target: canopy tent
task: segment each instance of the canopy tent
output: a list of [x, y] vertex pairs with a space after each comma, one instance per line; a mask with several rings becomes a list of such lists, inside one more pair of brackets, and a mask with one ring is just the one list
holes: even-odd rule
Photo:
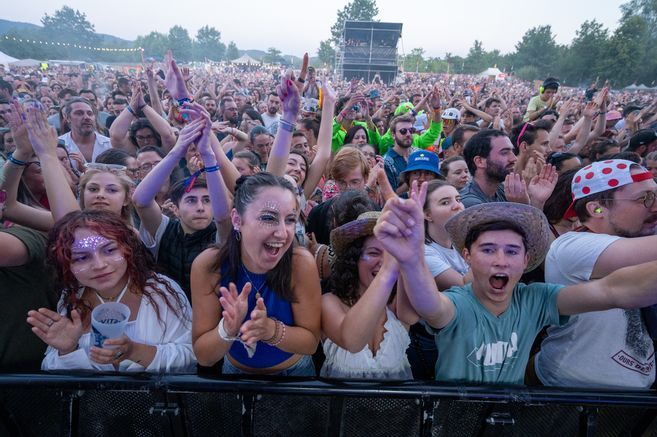
[[638, 88], [636, 84], [632, 84], [624, 88], [626, 90], [637, 90]]
[[479, 74], [480, 77], [483, 77], [492, 78], [496, 80], [502, 80], [506, 78], [506, 74], [502, 72], [496, 67], [490, 67], [484, 71]]
[[8, 67], [11, 62], [14, 62], [19, 60], [17, 59], [12, 57], [2, 52], [0, 52], [0, 64], [5, 66]]
[[251, 57], [248, 54], [244, 54], [244, 55], [238, 58], [231, 61], [229, 61], [233, 64], [248, 65], [261, 65], [262, 63]]
[[16, 60], [18, 61], [11, 62], [8, 64], [12, 67], [36, 67], [41, 65], [41, 61], [38, 61], [34, 59], [31, 59], [27, 58], [29, 59]]

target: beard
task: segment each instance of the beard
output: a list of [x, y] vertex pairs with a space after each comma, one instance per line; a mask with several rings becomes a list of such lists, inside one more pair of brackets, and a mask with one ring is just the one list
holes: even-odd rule
[[270, 107], [267, 110], [269, 115], [274, 116], [277, 114], [278, 110], [276, 108]]
[[495, 163], [491, 162], [486, 166], [486, 174], [487, 178], [494, 181], [499, 183], [504, 182], [505, 178], [511, 171]]

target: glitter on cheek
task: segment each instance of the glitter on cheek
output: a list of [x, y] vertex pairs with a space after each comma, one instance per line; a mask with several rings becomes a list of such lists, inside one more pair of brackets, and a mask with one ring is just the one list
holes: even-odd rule
[[85, 265], [81, 265], [71, 266], [71, 271], [74, 275], [78, 275], [83, 273], [90, 269], [90, 265], [86, 264]]

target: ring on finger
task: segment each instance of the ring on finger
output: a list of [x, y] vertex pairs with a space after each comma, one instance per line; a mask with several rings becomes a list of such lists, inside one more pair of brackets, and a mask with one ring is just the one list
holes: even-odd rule
[[54, 324], [54, 320], [50, 319], [49, 319], [47, 323], [47, 324], [49, 328]]
[[123, 357], [123, 352], [121, 351], [117, 351], [115, 355], [114, 356], [115, 359], [117, 359], [121, 357], [122, 355]]

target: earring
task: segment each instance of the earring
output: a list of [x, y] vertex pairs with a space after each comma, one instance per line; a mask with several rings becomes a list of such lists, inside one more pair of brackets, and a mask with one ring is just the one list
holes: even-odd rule
[[235, 239], [238, 241], [242, 240], [241, 239], [241, 233], [239, 229], [235, 228], [234, 231]]
[[594, 210], [594, 212], [598, 214], [602, 212], [602, 209], [600, 207], [596, 207]]

